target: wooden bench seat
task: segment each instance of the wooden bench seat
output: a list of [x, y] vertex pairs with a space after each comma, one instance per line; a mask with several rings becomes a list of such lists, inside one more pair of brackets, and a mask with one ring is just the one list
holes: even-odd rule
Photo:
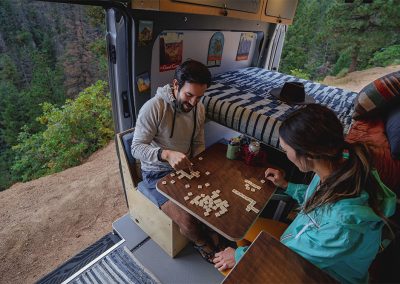
[[130, 215], [137, 225], [170, 256], [174, 257], [186, 246], [188, 242], [187, 238], [180, 233], [179, 228], [168, 216], [138, 190], [138, 185], [141, 180], [140, 167], [140, 162], [135, 160], [131, 155], [130, 148], [134, 129], [131, 129], [117, 134], [117, 141], [120, 164]]

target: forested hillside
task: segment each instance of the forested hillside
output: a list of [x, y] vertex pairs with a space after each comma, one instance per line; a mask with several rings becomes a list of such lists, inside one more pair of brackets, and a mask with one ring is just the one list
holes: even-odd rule
[[94, 19], [99, 18], [104, 21], [101, 11], [83, 6], [18, 0], [0, 0], [0, 156], [0, 190], [10, 185], [12, 181], [22, 180], [20, 176], [16, 175], [11, 171], [11, 167], [15, 161], [15, 154], [11, 147], [18, 144], [18, 135], [23, 129], [25, 136], [19, 139], [30, 139], [31, 135], [44, 130], [45, 126], [37, 119], [43, 112], [41, 104], [46, 102], [59, 106], [63, 105], [67, 98], [74, 99], [84, 89], [100, 79], [106, 80], [104, 26]]
[[310, 79], [322, 79], [328, 75], [337, 75], [342, 76], [349, 72], [377, 66], [386, 66], [392, 64], [400, 64], [400, 0], [378, 0], [368, 1], [356, 0], [351, 3], [344, 3], [352, 1], [337, 0], [333, 1], [325, 0], [300, 0], [293, 25], [289, 27], [284, 47], [280, 71]]

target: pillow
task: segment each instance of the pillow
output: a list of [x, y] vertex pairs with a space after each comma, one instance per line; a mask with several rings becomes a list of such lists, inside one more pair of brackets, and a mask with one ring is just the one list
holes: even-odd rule
[[394, 111], [390, 114], [389, 115], [386, 122], [386, 131], [388, 139], [390, 146], [392, 157], [395, 159], [400, 160], [400, 108]]
[[357, 120], [360, 119], [371, 117], [383, 111], [387, 112], [390, 108], [396, 105], [400, 105], [400, 70], [389, 74], [378, 79], [369, 84], [362, 89], [357, 96], [355, 100], [355, 109], [353, 114], [353, 118]]
[[363, 142], [368, 145], [376, 168], [382, 180], [389, 188], [393, 190], [399, 195], [400, 193], [400, 160], [394, 160], [391, 155], [389, 143], [385, 133], [385, 125], [383, 119], [371, 119], [367, 120], [363, 120], [355, 121], [351, 127], [349, 133], [346, 137], [346, 139], [349, 143], [356, 142]]

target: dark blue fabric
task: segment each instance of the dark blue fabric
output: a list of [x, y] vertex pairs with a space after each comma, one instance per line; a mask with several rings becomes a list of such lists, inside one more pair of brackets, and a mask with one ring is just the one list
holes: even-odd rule
[[391, 150], [392, 158], [400, 160], [400, 107], [393, 112], [389, 115], [386, 124], [386, 131]]
[[167, 200], [168, 202], [168, 198], [167, 198], [157, 191], [156, 186], [157, 182], [163, 177], [167, 175], [173, 171], [170, 170], [168, 171], [142, 171], [142, 175], [143, 181], [138, 184], [138, 190], [142, 193], [151, 201], [159, 207], [161, 207]]
[[135, 165], [135, 160], [133, 156], [132, 157], [131, 149], [132, 141], [134, 133], [135, 132], [131, 132], [126, 134], [122, 137], [123, 144], [128, 161], [131, 166]]

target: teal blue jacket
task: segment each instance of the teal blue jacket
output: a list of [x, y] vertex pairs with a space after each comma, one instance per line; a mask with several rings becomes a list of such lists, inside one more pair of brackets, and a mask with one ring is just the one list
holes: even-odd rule
[[[320, 207], [308, 213], [300, 212], [281, 237], [281, 242], [321, 269], [327, 272], [341, 282], [346, 283], [366, 283], [368, 279], [368, 268], [378, 252], [381, 242], [381, 235], [384, 224], [382, 220], [368, 205], [368, 193], [364, 191], [358, 197], [341, 200], [331, 205]], [[289, 183], [286, 192], [301, 205], [312, 195], [320, 181], [319, 176], [315, 175], [309, 186]], [[374, 176], [382, 188], [384, 195], [381, 210], [387, 218], [394, 214], [396, 205], [396, 195], [381, 182], [378, 174], [374, 171]], [[248, 247], [239, 247], [235, 252], [235, 258], [238, 262]]]

